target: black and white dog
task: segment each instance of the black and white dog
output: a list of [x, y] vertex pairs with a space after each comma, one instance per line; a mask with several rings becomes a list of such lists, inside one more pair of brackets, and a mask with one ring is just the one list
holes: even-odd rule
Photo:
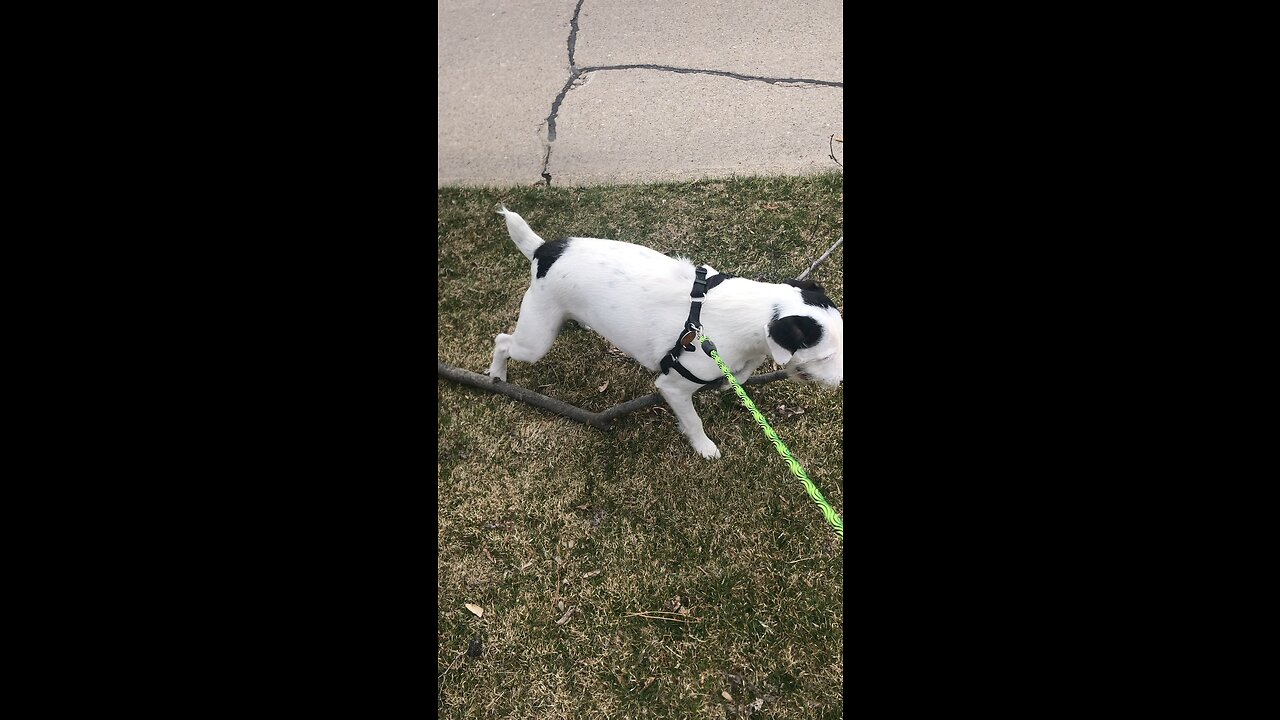
[[501, 207], [511, 239], [532, 263], [530, 286], [524, 296], [515, 333], [497, 335], [489, 374], [495, 381], [506, 380], [508, 358], [534, 364], [546, 354], [567, 318], [592, 329], [653, 372], [662, 371], [655, 382], [693, 448], [705, 458], [720, 458], [720, 450], [706, 435], [691, 399], [695, 391], [724, 378], [713, 359], [689, 340], [685, 322], [691, 318], [691, 295], [701, 294], [699, 323], [737, 379], [743, 381], [769, 357], [782, 366], [790, 378], [838, 386], [843, 376], [843, 324], [841, 315], [819, 286], [811, 282], [764, 283], [722, 274], [705, 265], [705, 279], [688, 259], [668, 257], [647, 247], [605, 239], [574, 237], [545, 243], [518, 214]]

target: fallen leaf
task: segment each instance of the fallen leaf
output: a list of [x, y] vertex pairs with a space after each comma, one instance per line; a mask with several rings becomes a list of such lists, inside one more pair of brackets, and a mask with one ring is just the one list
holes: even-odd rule
[[564, 605], [563, 600], [561, 600], [557, 602], [557, 608], [560, 612], [564, 610]]
[[574, 607], [570, 607], [564, 614], [561, 618], [556, 621], [556, 625], [562, 625], [569, 621], [574, 612]]
[[465, 606], [467, 609], [478, 617], [483, 617], [484, 612], [484, 608], [480, 606], [466, 602]]
[[526, 562], [521, 564], [520, 569], [522, 571], [526, 569], [533, 564], [534, 560], [530, 560]]
[[572, 539], [568, 541], [568, 548], [571, 549], [576, 545], [576, 540]]
[[600, 574], [603, 570], [598, 569], [584, 574], [582, 577], [585, 579], [593, 577]]
[[602, 393], [606, 391], [609, 385], [608, 381], [605, 382], [605, 383], [598, 387], [598, 392]]
[[645, 681], [641, 690], [646, 690], [652, 685], [656, 678], [653, 676], [649, 676]]
[[721, 695], [729, 702], [733, 702], [733, 697], [726, 691], [722, 691]]
[[751, 711], [758, 711], [762, 708], [764, 701], [762, 698], [758, 698], [747, 706], [753, 710]]

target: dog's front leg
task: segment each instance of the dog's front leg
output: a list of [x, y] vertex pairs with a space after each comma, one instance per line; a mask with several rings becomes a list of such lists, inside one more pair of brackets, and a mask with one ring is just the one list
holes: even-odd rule
[[704, 458], [715, 459], [721, 456], [719, 449], [705, 434], [702, 423], [693, 406], [692, 395], [700, 386], [683, 379], [674, 373], [669, 373], [658, 377], [655, 383], [659, 391], [675, 415], [681, 430], [686, 436], [693, 448]]

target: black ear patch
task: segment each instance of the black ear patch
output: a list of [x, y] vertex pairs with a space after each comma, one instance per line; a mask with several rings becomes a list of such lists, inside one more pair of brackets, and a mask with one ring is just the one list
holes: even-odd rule
[[785, 283], [801, 290], [801, 295], [803, 300], [806, 304], [822, 308], [835, 308], [834, 304], [827, 296], [823, 287], [812, 280], [786, 280]]
[[822, 327], [813, 317], [790, 315], [774, 321], [768, 326], [769, 336], [779, 345], [793, 353], [800, 349], [814, 346], [821, 340], [823, 331]]

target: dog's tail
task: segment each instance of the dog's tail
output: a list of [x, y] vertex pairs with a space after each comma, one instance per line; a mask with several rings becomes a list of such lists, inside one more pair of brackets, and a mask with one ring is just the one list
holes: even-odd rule
[[534, 232], [520, 215], [507, 209], [504, 205], [499, 205], [496, 212], [505, 216], [508, 232], [520, 251], [531, 261], [537, 248], [543, 244], [544, 240]]

